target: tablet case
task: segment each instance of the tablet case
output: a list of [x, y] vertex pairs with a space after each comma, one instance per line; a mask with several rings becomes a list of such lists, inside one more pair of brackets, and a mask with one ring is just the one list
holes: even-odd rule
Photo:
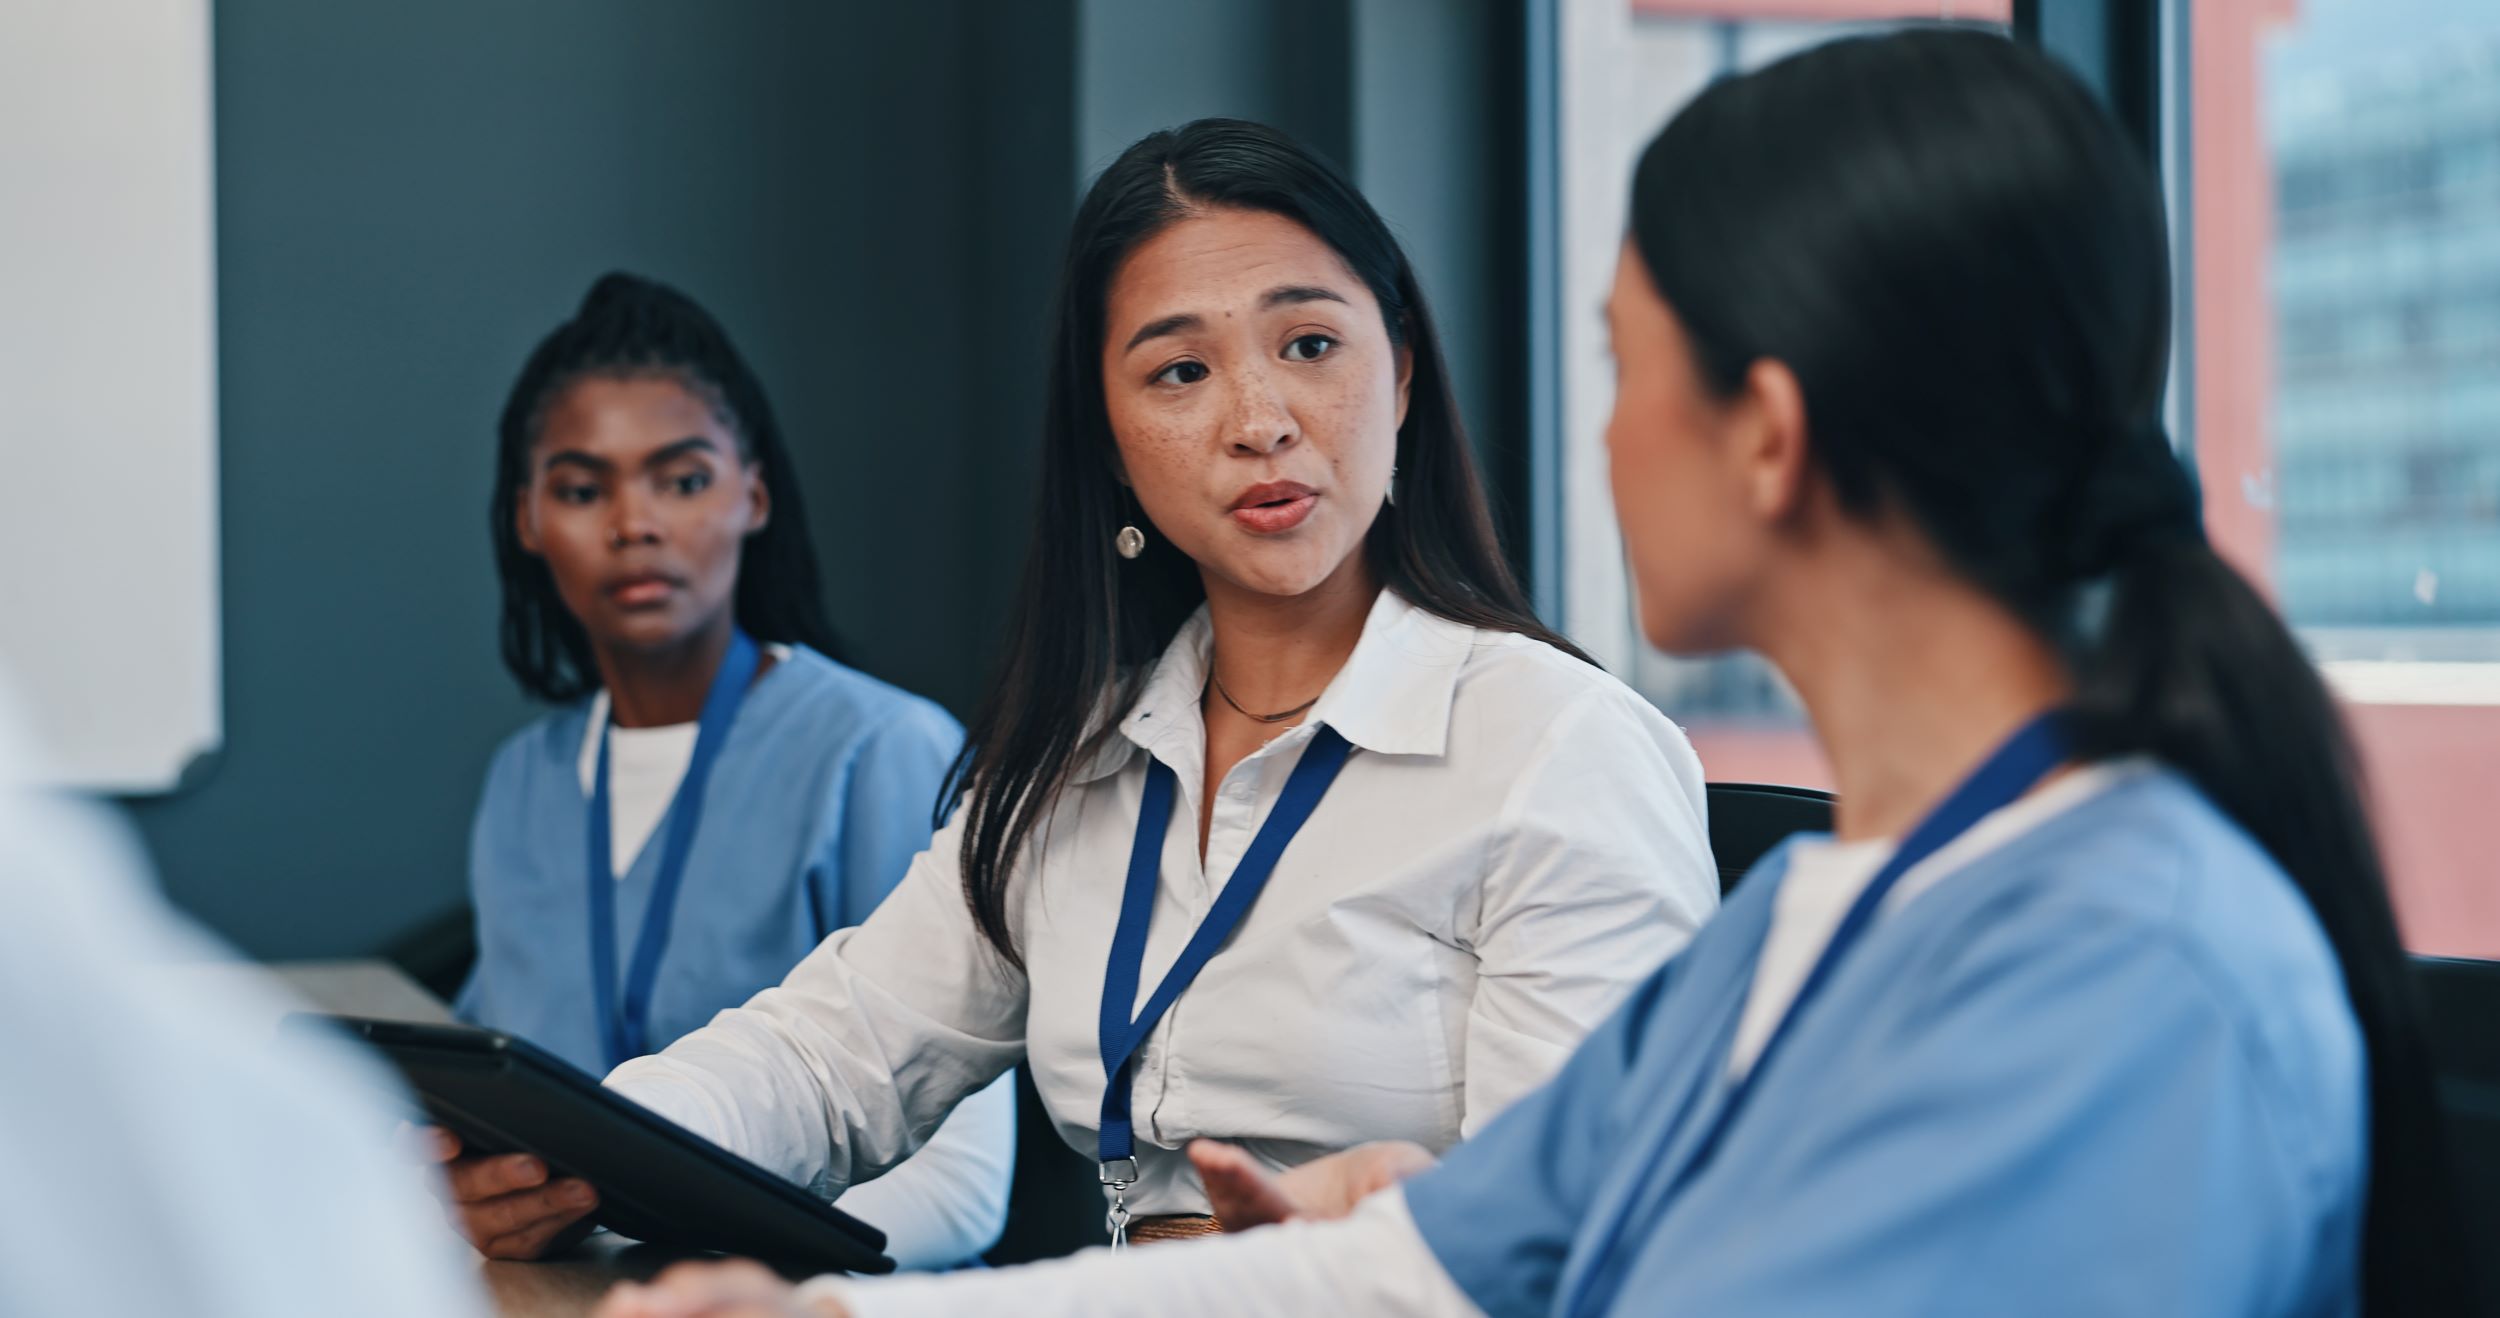
[[555, 1174], [582, 1177], [599, 1190], [598, 1222], [624, 1237], [672, 1248], [716, 1251], [753, 1257], [789, 1272], [890, 1272], [883, 1234], [806, 1191], [600, 1085], [597, 1080], [516, 1037], [483, 1028], [301, 1013], [289, 1019], [293, 1028], [340, 1029], [380, 1051], [409, 1083], [429, 1119], [458, 1135], [468, 1150], [481, 1153], [528, 1152], [543, 1158]]

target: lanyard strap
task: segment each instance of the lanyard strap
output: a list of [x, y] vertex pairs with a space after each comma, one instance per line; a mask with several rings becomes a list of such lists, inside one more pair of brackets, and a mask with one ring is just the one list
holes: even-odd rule
[[647, 1023], [652, 994], [691, 847], [702, 814], [706, 782], [760, 663], [759, 649], [742, 630], [733, 629], [730, 646], [704, 700], [694, 750], [664, 820], [663, 850], [619, 1003], [617, 991], [614, 873], [609, 775], [609, 727], [601, 726], [588, 821], [590, 936], [594, 1002], [609, 1069], [647, 1052]]
[[1122, 1188], [1136, 1180], [1131, 1112], [1131, 1058], [1175, 1000], [1234, 931], [1270, 877], [1283, 851], [1310, 816], [1350, 755], [1351, 746], [1335, 729], [1322, 725], [1311, 739], [1265, 822], [1184, 949], [1133, 1020], [1129, 1013], [1136, 996], [1158, 882], [1161, 853], [1173, 811], [1177, 780], [1170, 766], [1151, 760], [1101, 999], [1099, 1041], [1106, 1081], [1097, 1147], [1103, 1183]]
[[[1792, 1027], [1876, 918], [1880, 906], [1905, 874], [1962, 836], [1979, 820], [2022, 797], [2071, 755], [2061, 715], [2053, 711], [2036, 717], [2005, 742], [1907, 835], [1902, 843], [1856, 898], [1750, 1067], [1733, 1085], [1703, 1136], [1657, 1203], [1671, 1203], [1709, 1163]], [[1611, 1286], [1600, 1280], [1587, 1286], [1569, 1313], [1598, 1313], [1611, 1296]], [[1608, 1258], [1622, 1242], [1623, 1224], [1619, 1222], [1601, 1247], [1601, 1258], [1584, 1275], [1594, 1279], [1612, 1271]]]
[[1984, 817], [2026, 795], [2044, 776], [2071, 757], [2057, 714], [2043, 714], [2021, 728], [1915, 827], [1855, 900], [1721, 1113], [1704, 1153], [1705, 1158], [1800, 1014], [1872, 923], [1883, 901], [1909, 871], [1952, 843]]

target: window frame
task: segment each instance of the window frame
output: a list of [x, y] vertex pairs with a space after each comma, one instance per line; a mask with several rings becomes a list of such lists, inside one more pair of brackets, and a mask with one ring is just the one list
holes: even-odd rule
[[[2225, 341], [2211, 362], [2199, 359], [2198, 319], [2233, 314], [2247, 272], [2231, 270], [2226, 249], [2211, 270], [2198, 268], [2197, 225], [2238, 224], [2249, 201], [2242, 177], [2213, 195], [2211, 214], [2199, 213], [2197, 143], [2228, 164], [2227, 113], [2199, 124], [2193, 110], [2200, 68], [2231, 87], [2235, 66], [2213, 64], [2232, 43], [2186, 0], [2009, 0], [2012, 35], [2056, 55], [2101, 96], [2159, 174], [2171, 237], [2175, 334], [2163, 415], [2182, 458], [2209, 481], [2248, 471], [2261, 483], [2272, 469], [2263, 425], [2246, 425], [2249, 346]], [[1625, 646], [1609, 614], [1629, 607], [1603, 598], [1606, 582], [1586, 544], [1574, 545], [1567, 492], [1587, 501], [1586, 474], [1567, 448], [1568, 399], [1573, 377], [1565, 318], [1583, 310], [1565, 304], [1572, 206], [1565, 125], [1573, 0], [1514, 0], [1526, 29], [1524, 197], [1520, 275], [1528, 330], [1526, 454], [1504, 475], [1519, 480], [1527, 574], [1543, 617], [1628, 677], [1638, 670], [1638, 637]], [[2426, 955], [2492, 956], [2489, 904], [2469, 891], [2489, 867], [2459, 869], [2451, 838], [2423, 829], [2421, 816], [2437, 803], [2416, 797], [2481, 760], [2463, 725], [2500, 727], [2500, 663], [2469, 656], [2381, 654], [2371, 644], [2402, 644], [2395, 631], [2354, 640], [2313, 627], [2303, 630], [2370, 766], [2390, 869], [2407, 911], [2407, 945]], [[2261, 486], [2245, 501], [2235, 485], [2206, 502], [2215, 543], [2265, 588], [2273, 573], [2280, 513]], [[1741, 6], [1745, 19], [1873, 17], [1879, 0], [1618, 0], [1643, 10], [1704, 17]], [[1739, 743], [1737, 777], [1761, 759]], [[1741, 743], [1750, 731], [1734, 726], [1710, 731]], [[2198, 434], [2199, 412], [2209, 415], [2211, 435]]]

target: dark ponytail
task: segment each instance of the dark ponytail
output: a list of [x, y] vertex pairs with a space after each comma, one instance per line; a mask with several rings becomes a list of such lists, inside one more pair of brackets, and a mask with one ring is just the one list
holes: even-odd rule
[[2298, 885], [2333, 944], [2368, 1053], [2371, 1179], [2363, 1252], [2364, 1311], [2373, 1315], [2469, 1313], [2461, 1231], [2432, 1059], [2364, 803], [2360, 762], [2327, 689], [2278, 616], [2240, 574], [2199, 541], [2148, 544], [2125, 555], [2109, 574], [2104, 633], [2080, 670], [2079, 731], [2089, 753], [2150, 752], [2192, 778], [2220, 808], [2246, 828]]
[[756, 464], [771, 501], [772, 516], [743, 546], [733, 609], [738, 624], [758, 640], [806, 645], [832, 657], [839, 651], [822, 603], [817, 564], [792, 460], [760, 383], [717, 320], [687, 296], [667, 286], [626, 273], [609, 273], [592, 285], [575, 314], [538, 344], [515, 382], [501, 413], [490, 525], [503, 591], [501, 645], [504, 662], [526, 692], [542, 700], [564, 703], [593, 691], [600, 682], [586, 631], [562, 602], [546, 562], [521, 546], [515, 521], [515, 505], [530, 483], [530, 455], [546, 413], [563, 391], [586, 377], [671, 377], [703, 401], [736, 436], [743, 459]]
[[2203, 539], [2195, 489], [2155, 423], [2168, 351], [2169, 273], [2159, 198], [2147, 170], [2080, 84], [2037, 52], [1982, 32], [1930, 29], [1835, 43], [1712, 87], [1676, 118], [1645, 153], [1633, 185], [1632, 238], [1714, 387], [1732, 393], [1755, 360], [1786, 362], [1805, 394], [1814, 460], [1852, 512], [1906, 511], [1955, 565], [2062, 649], [2078, 681], [2076, 732], [2087, 756], [2150, 753], [2189, 777], [2272, 856], [2303, 893], [2335, 951], [2369, 1057], [2371, 1177], [2361, 1264], [2365, 1304], [2371, 1314], [2448, 1314], [2464, 1309], [2463, 1249], [2421, 1020], [2362, 799], [2358, 764], [2331, 697], [2278, 615]]

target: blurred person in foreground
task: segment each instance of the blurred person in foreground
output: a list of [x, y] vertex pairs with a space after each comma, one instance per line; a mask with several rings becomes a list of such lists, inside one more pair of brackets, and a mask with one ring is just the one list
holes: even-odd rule
[[395, 1096], [381, 1073], [339, 1044], [268, 1030], [286, 1008], [276, 987], [247, 976], [204, 978], [184, 970], [231, 955], [167, 910], [145, 881], [146, 863], [118, 823], [98, 807], [39, 787], [14, 703], [0, 683], [0, 947], [0, 1224], [0, 1315], [186, 1315], [195, 1318], [453, 1318], [485, 1312], [473, 1274], [441, 1229], [418, 1169], [391, 1148]]

